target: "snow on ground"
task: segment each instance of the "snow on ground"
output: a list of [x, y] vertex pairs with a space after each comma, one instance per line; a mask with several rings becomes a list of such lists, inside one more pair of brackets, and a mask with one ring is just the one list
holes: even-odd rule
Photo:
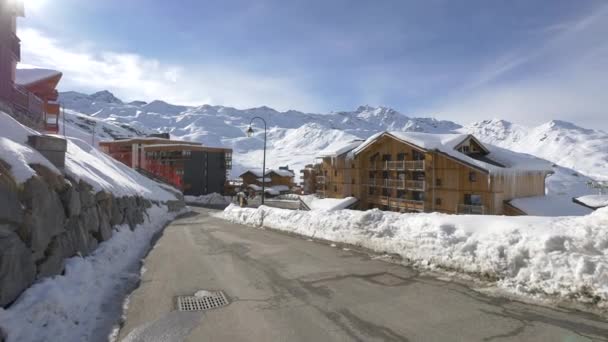
[[583, 203], [588, 206], [595, 208], [597, 208], [608, 207], [608, 195], [585, 195], [587, 196], [582, 196], [577, 198], [577, 200]]
[[231, 197], [227, 196], [223, 196], [217, 193], [207, 194], [209, 195], [195, 196], [184, 196], [186, 203], [190, 204], [209, 205], [226, 205], [231, 203]]
[[314, 195], [307, 195], [303, 196], [300, 196], [300, 198], [311, 210], [318, 211], [331, 211], [344, 209], [357, 202], [358, 200], [353, 197], [348, 197], [343, 199], [331, 198], [324, 198], [322, 199]]
[[147, 211], [148, 218], [132, 232], [127, 225], [120, 226], [110, 239], [100, 244], [97, 250], [87, 257], [74, 257], [66, 261], [65, 274], [45, 279], [35, 284], [23, 293], [15, 303], [6, 310], [0, 309], [0, 328], [8, 334], [8, 341], [46, 341], [50, 340], [69, 342], [92, 341], [108, 341], [110, 335], [116, 335], [123, 310], [123, 303], [127, 295], [136, 287], [140, 277], [140, 262], [150, 248], [153, 239], [176, 214], [168, 213], [166, 207], [154, 206]]
[[439, 268], [481, 276], [488, 279], [497, 279], [497, 285], [513, 292], [532, 296], [544, 294], [561, 298], [594, 303], [601, 307], [608, 307], [608, 236], [605, 231], [608, 224], [608, 207], [583, 217], [564, 217], [552, 218], [524, 216], [520, 217], [451, 215], [435, 213], [425, 214], [401, 214], [376, 210], [362, 211], [341, 210], [329, 212], [297, 211], [272, 208], [263, 206], [257, 209], [243, 208], [231, 205], [223, 213], [224, 218], [233, 222], [259, 227], [263, 226], [327, 240], [361, 246], [378, 252], [395, 253], [417, 266], [433, 269]]
[[[105, 190], [112, 193], [116, 196], [140, 196], [152, 200], [164, 201], [175, 200], [175, 195], [161, 187], [155, 182], [98, 150], [82, 140], [75, 138], [68, 138], [64, 173], [77, 181], [82, 180], [93, 186], [95, 191]], [[29, 166], [32, 164], [40, 164], [59, 174], [61, 172], [38, 152], [27, 145], [27, 136], [40, 134], [24, 126], [5, 113], [0, 112], [0, 159], [11, 165], [11, 175], [20, 183], [25, 182], [35, 174], [34, 170]]]

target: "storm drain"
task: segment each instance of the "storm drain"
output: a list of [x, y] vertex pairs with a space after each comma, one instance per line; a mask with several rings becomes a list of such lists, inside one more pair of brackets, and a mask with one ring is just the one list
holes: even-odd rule
[[213, 309], [225, 306], [229, 304], [228, 300], [222, 291], [204, 291], [206, 295], [184, 296], [177, 296], [177, 309], [180, 311], [204, 311]]

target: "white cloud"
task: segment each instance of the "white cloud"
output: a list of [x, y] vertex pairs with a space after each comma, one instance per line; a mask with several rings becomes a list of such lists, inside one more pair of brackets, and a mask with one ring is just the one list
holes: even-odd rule
[[282, 110], [297, 108], [312, 111], [319, 110], [319, 105], [315, 98], [303, 91], [298, 85], [288, 79], [256, 74], [222, 65], [188, 66], [172, 65], [131, 53], [100, 51], [92, 44], [85, 42], [69, 45], [46, 36], [36, 29], [26, 28], [19, 31], [19, 35], [22, 41], [22, 61], [27, 64], [60, 70], [64, 75], [59, 87], [64, 90], [76, 90], [90, 92], [107, 89], [126, 100], [149, 100], [160, 99], [177, 104], [198, 105], [203, 104], [226, 105], [244, 108], [266, 105]]
[[478, 120], [494, 117], [504, 118], [526, 124], [536, 124], [553, 119], [563, 119], [590, 127], [608, 130], [608, 97], [603, 94], [608, 87], [608, 41], [604, 40], [608, 32], [608, 6], [604, 6], [576, 21], [554, 26], [545, 33], [550, 35], [534, 48], [507, 51], [502, 58], [480, 67], [480, 71], [459, 89], [453, 91], [447, 100], [426, 110], [442, 117], [458, 120]]

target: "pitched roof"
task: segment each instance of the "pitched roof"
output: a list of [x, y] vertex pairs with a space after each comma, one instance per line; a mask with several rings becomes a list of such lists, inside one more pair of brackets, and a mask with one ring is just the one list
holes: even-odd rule
[[319, 152], [318, 157], [322, 158], [329, 157], [337, 157], [346, 153], [347, 153], [360, 146], [365, 140], [361, 139], [355, 139], [357, 140], [343, 141], [339, 141], [331, 144], [323, 150]]
[[28, 86], [58, 76], [62, 76], [61, 72], [56, 70], [37, 68], [17, 68], [15, 76], [15, 84], [23, 86]]
[[[391, 132], [385, 131], [373, 135], [351, 152], [355, 156], [363, 151], [372, 144], [382, 137], [387, 136], [424, 151], [436, 151], [452, 159], [460, 162], [477, 169], [491, 173], [505, 173], [511, 171], [535, 171], [552, 172], [551, 163], [524, 153], [518, 153], [487, 144], [483, 144], [471, 134], [439, 134], [412, 132]], [[475, 157], [458, 151], [457, 148], [468, 139], [473, 139], [487, 154], [482, 157]]]

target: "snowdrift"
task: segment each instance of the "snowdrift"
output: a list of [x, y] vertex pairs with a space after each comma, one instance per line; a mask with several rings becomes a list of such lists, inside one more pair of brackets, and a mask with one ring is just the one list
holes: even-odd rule
[[395, 253], [417, 266], [457, 271], [496, 281], [500, 287], [519, 294], [534, 295], [541, 294], [595, 304], [604, 308], [608, 306], [608, 208], [599, 210], [587, 216], [550, 218], [542, 217], [458, 216], [435, 213], [423, 214], [399, 214], [376, 210], [362, 211], [343, 210], [328, 212], [293, 211], [262, 206], [256, 209], [242, 208], [232, 205], [223, 212], [223, 218], [233, 222], [259, 227], [268, 227], [313, 237], [364, 247], [378, 252]]

